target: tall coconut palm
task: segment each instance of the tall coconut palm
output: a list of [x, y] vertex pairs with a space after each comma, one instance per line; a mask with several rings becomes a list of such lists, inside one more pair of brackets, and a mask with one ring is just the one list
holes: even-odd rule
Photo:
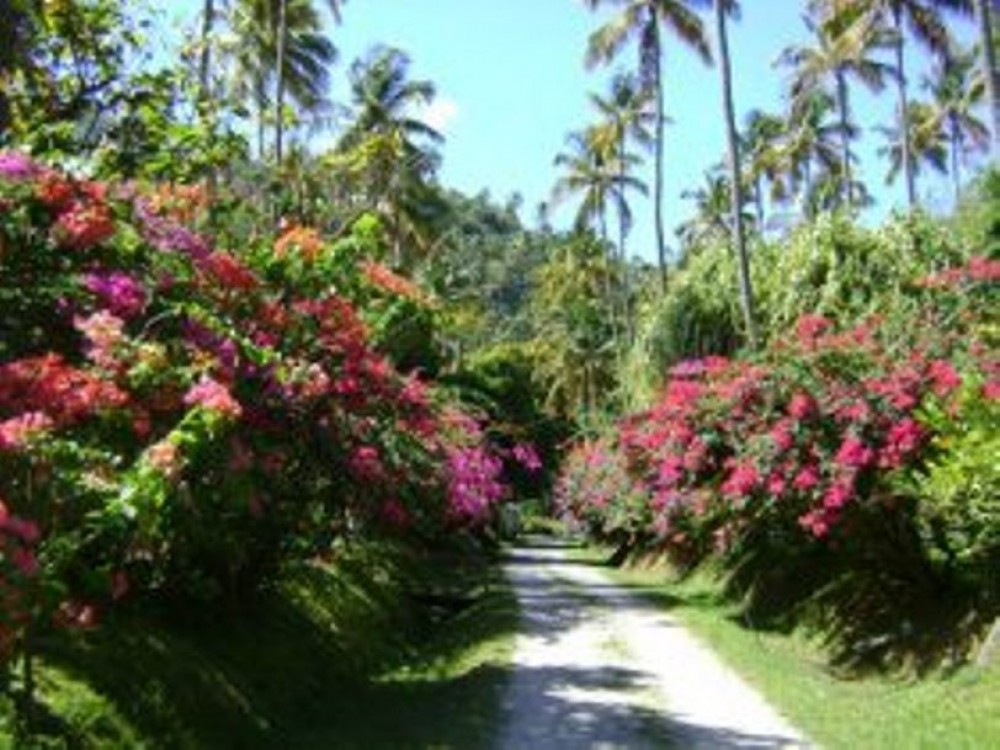
[[422, 249], [428, 245], [419, 197], [428, 195], [428, 187], [436, 172], [440, 159], [437, 148], [444, 140], [443, 135], [416, 116], [415, 109], [432, 101], [436, 92], [432, 82], [409, 79], [410, 59], [399, 49], [377, 46], [351, 65], [349, 73], [352, 102], [352, 121], [338, 143], [338, 151], [355, 154], [360, 162], [365, 196], [369, 207], [384, 214], [392, 227], [394, 259], [397, 266], [404, 266], [403, 241], [407, 236]]
[[707, 63], [711, 61], [711, 54], [701, 19], [685, 0], [584, 0], [591, 10], [607, 5], [620, 8], [619, 13], [590, 36], [585, 60], [589, 67], [610, 62], [617, 57], [628, 44], [634, 41], [638, 47], [640, 80], [654, 91], [656, 117], [655, 132], [654, 215], [661, 286], [666, 289], [666, 250], [662, 209], [664, 153], [664, 131], [666, 121], [662, 70], [663, 30], [669, 31], [684, 45], [693, 49]]
[[992, 156], [994, 160], [1000, 159], [1000, 69], [998, 69], [993, 25], [997, 20], [994, 15], [998, 10], [996, 0], [974, 0], [976, 17], [978, 21], [980, 39], [979, 44], [981, 58], [982, 76], [985, 82], [986, 96], [989, 108], [989, 119], [992, 135]]
[[777, 192], [775, 188], [780, 182], [781, 146], [783, 138], [787, 135], [787, 124], [779, 115], [767, 113], [757, 108], [749, 112], [745, 119], [742, 144], [746, 154], [744, 169], [744, 178], [753, 191], [756, 223], [758, 231], [763, 231], [766, 221], [764, 192], [762, 183], [766, 178], [772, 185], [772, 197]]
[[860, 6], [863, 11], [874, 16], [892, 30], [891, 44], [894, 52], [897, 90], [897, 123], [896, 132], [902, 137], [900, 154], [908, 204], [912, 209], [916, 202], [915, 174], [917, 169], [913, 161], [915, 154], [910, 142], [912, 127], [901, 127], [904, 121], [910, 122], [908, 111], [908, 79], [906, 73], [906, 35], [904, 31], [904, 20], [912, 37], [923, 44], [932, 54], [939, 57], [948, 53], [950, 37], [943, 16], [944, 12], [969, 12], [971, 8], [969, 0], [853, 0], [853, 5]]
[[920, 175], [924, 166], [929, 166], [942, 175], [948, 173], [948, 141], [946, 133], [937, 125], [935, 108], [926, 102], [910, 102], [907, 111], [907, 134], [901, 133], [898, 125], [893, 127], [880, 126], [875, 129], [886, 138], [887, 143], [878, 150], [879, 155], [889, 159], [889, 168], [886, 178], [886, 184], [893, 184], [904, 171], [904, 166], [907, 162], [907, 148], [910, 154], [909, 162], [914, 180]]
[[886, 48], [891, 41], [883, 28], [876, 24], [871, 16], [855, 8], [850, 12], [842, 12], [805, 18], [806, 24], [815, 37], [815, 46], [792, 46], [784, 49], [778, 63], [793, 68], [791, 88], [793, 112], [797, 114], [801, 103], [817, 90], [831, 91], [836, 102], [840, 118], [842, 194], [842, 202], [849, 208], [854, 207], [853, 153], [851, 147], [852, 134], [850, 101], [848, 88], [849, 78], [854, 78], [874, 92], [880, 92], [884, 87], [886, 78], [894, 72], [893, 67], [871, 56], [877, 51]]
[[676, 232], [686, 254], [704, 245], [726, 241], [730, 238], [733, 212], [732, 207], [732, 194], [728, 177], [720, 164], [704, 173], [702, 183], [697, 187], [684, 190], [681, 194], [682, 199], [693, 202], [694, 212], [690, 218], [678, 225]]
[[[776, 192], [782, 197], [796, 193], [803, 213], [807, 217], [813, 215], [815, 206], [826, 201], [816, 201], [821, 188], [825, 191], [831, 183], [831, 178], [837, 178], [842, 164], [839, 144], [844, 123], [836, 118], [834, 96], [818, 89], [800, 99], [789, 114], [787, 132], [777, 151], [774, 178], [778, 180]], [[849, 123], [845, 126], [851, 128], [851, 135], [855, 132], [854, 126]], [[837, 190], [838, 195], [843, 193], [842, 188]]]
[[646, 193], [646, 185], [629, 172], [638, 160], [633, 156], [626, 153], [624, 165], [618, 163], [622, 157], [617, 152], [616, 144], [609, 149], [601, 128], [593, 127], [581, 132], [571, 133], [567, 138], [568, 150], [557, 155], [553, 163], [563, 171], [554, 187], [551, 205], [556, 205], [571, 196], [580, 196], [580, 201], [575, 220], [576, 228], [581, 230], [595, 225], [603, 242], [607, 245], [609, 238], [607, 215], [609, 205], [613, 205], [617, 214], [628, 222], [632, 220], [627, 198], [628, 191]]
[[434, 83], [424, 80], [409, 79], [410, 59], [403, 51], [390, 47], [375, 46], [363, 57], [353, 61], [348, 74], [351, 93], [351, 122], [340, 139], [339, 148], [346, 149], [355, 147], [372, 137], [398, 137], [406, 146], [405, 150], [424, 155], [415, 162], [422, 172], [431, 171], [436, 159], [435, 147], [445, 140], [441, 134], [416, 116], [416, 109], [432, 102], [436, 94]]
[[[652, 92], [641, 84], [637, 77], [630, 73], [619, 73], [612, 78], [608, 96], [590, 94], [590, 101], [602, 118], [594, 133], [597, 140], [604, 142], [604, 149], [614, 154], [619, 170], [619, 183], [624, 184], [627, 170], [636, 158], [629, 155], [629, 143], [633, 142], [644, 150], [652, 149], [653, 139], [651, 128], [655, 127], [655, 114], [652, 110]], [[626, 258], [626, 239], [631, 226], [631, 213], [626, 202], [620, 207], [626, 210], [619, 212], [618, 242], [619, 260], [624, 262]]]
[[215, 20], [215, 9], [214, 0], [204, 0], [202, 14], [201, 49], [199, 68], [199, 97], [205, 101], [209, 96], [209, 80], [211, 64], [212, 33]]
[[[274, 29], [275, 69], [275, 100], [274, 105], [275, 127], [275, 154], [277, 163], [281, 163], [282, 155], [284, 124], [284, 102], [287, 79], [286, 67], [295, 62], [291, 60], [292, 44], [290, 37], [293, 29], [292, 20], [297, 4], [303, 6], [301, 11], [316, 14], [311, 0], [266, 0], [272, 7], [272, 17], [275, 21]], [[335, 21], [339, 23], [341, 7], [347, 0], [326, 0], [326, 4]], [[333, 61], [332, 53], [329, 62]], [[332, 43], [328, 47], [333, 50]], [[273, 7], [277, 3], [277, 9]]]
[[[571, 196], [579, 196], [580, 201], [574, 224], [579, 231], [595, 224], [607, 255], [607, 267], [605, 295], [610, 312], [612, 336], [617, 345], [619, 329], [615, 289], [617, 285], [612, 272], [615, 266], [613, 248], [609, 241], [607, 214], [609, 205], [613, 205], [618, 216], [626, 223], [631, 223], [631, 212], [627, 193], [632, 190], [645, 194], [647, 186], [629, 172], [637, 160], [630, 154], [620, 155], [617, 141], [607, 139], [605, 128], [594, 126], [584, 131], [570, 134], [567, 139], [569, 150], [556, 156], [554, 163], [563, 170], [553, 189], [552, 205], [556, 205]], [[622, 312], [626, 319], [628, 315], [626, 303]]]
[[974, 76], [976, 62], [974, 52], [963, 52], [959, 51], [936, 63], [929, 77], [925, 77], [923, 87], [931, 96], [934, 109], [934, 122], [931, 127], [945, 132], [949, 143], [950, 163], [949, 171], [952, 179], [956, 201], [961, 189], [960, 163], [967, 146], [976, 149], [988, 148], [990, 141], [990, 131], [986, 124], [975, 114], [984, 97], [984, 82], [981, 76]]
[[[605, 97], [591, 93], [591, 103], [602, 118], [595, 128], [595, 135], [600, 147], [607, 153], [613, 154], [618, 167], [618, 183], [620, 194], [616, 202], [618, 217], [618, 259], [622, 270], [620, 302], [625, 323], [627, 340], [632, 341], [634, 333], [631, 305], [631, 284], [626, 247], [626, 240], [633, 222], [633, 215], [625, 193], [628, 186], [629, 168], [638, 165], [638, 159], [627, 150], [631, 142], [646, 152], [653, 147], [652, 129], [655, 125], [655, 114], [652, 109], [652, 93], [633, 73], [618, 73], [611, 80], [609, 94]], [[630, 187], [644, 195], [649, 192], [644, 182], [636, 181]]]
[[756, 349], [758, 336], [754, 307], [753, 291], [750, 279], [749, 262], [743, 212], [743, 181], [739, 134], [737, 129], [733, 93], [731, 62], [728, 42], [727, 17], [738, 12], [737, 0], [714, 0], [713, 4], [716, 23], [716, 36], [721, 75], [723, 107], [727, 145], [732, 215], [732, 243], [739, 269], [740, 299], [747, 339], [752, 349]]
[[252, 101], [258, 112], [258, 149], [262, 159], [264, 150], [264, 133], [270, 109], [274, 119], [276, 153], [283, 144], [283, 118], [273, 116], [284, 110], [284, 102], [280, 109], [274, 109], [277, 98], [277, 41], [283, 39], [281, 87], [283, 102], [286, 93], [302, 111], [315, 111], [324, 104], [330, 66], [337, 60], [337, 50], [322, 31], [321, 17], [310, 0], [282, 0], [285, 14], [284, 34], [279, 34], [278, 0], [238, 0], [233, 9], [232, 29], [238, 41], [235, 51], [235, 93]]

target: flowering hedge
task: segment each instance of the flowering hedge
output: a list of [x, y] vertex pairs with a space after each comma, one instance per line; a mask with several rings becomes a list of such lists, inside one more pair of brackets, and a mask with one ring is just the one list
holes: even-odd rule
[[285, 558], [318, 554], [337, 535], [384, 532], [428, 535], [484, 522], [504, 492], [502, 460], [488, 444], [479, 425], [417, 372], [401, 373], [390, 360], [394, 320], [427, 316], [432, 303], [417, 287], [377, 262], [376, 232], [365, 223], [334, 245], [311, 228], [289, 227], [238, 249], [213, 244], [196, 229], [209, 201], [197, 188], [150, 188], [79, 181], [11, 152], [0, 155], [0, 541], [0, 665], [14, 655], [28, 629], [63, 623], [89, 624], [116, 599], [150, 591], [211, 598], [234, 597], [255, 586]]
[[[1000, 609], [1000, 367], [997, 289], [1000, 284], [1000, 262], [974, 257], [966, 264], [916, 281], [910, 286], [919, 302], [907, 311], [904, 325], [876, 318], [843, 331], [821, 316], [801, 317], [794, 331], [753, 361], [709, 357], [675, 365], [660, 399], [650, 410], [624, 419], [610, 435], [577, 447], [566, 463], [556, 496], [561, 511], [597, 535], [668, 553], [687, 566], [714, 554], [739, 577], [753, 570], [744, 587], [766, 598], [768, 582], [800, 576], [798, 596], [813, 596], [856, 567], [869, 567], [914, 585], [963, 588], [985, 611]], [[898, 595], [888, 587], [876, 596]]]

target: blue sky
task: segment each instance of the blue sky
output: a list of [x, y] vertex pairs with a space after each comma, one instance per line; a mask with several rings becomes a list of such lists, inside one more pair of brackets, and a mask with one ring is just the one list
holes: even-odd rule
[[[345, 72], [349, 63], [377, 42], [399, 47], [411, 56], [413, 77], [434, 81], [438, 91], [437, 103], [424, 115], [447, 135], [440, 181], [470, 194], [486, 189], [500, 201], [516, 191], [524, 197], [524, 220], [533, 223], [537, 204], [548, 199], [557, 174], [551, 160], [563, 147], [567, 131], [585, 126], [594, 119], [586, 92], [603, 90], [610, 71], [587, 72], [582, 64], [587, 38], [607, 15], [590, 13], [579, 0], [347, 0], [342, 12], [342, 24], [329, 30], [341, 54], [331, 94], [335, 102], [347, 102]], [[718, 70], [706, 67], [688, 51], [674, 46], [667, 49], [665, 69], [667, 109], [675, 124], [667, 131], [665, 217], [670, 228], [684, 220], [692, 208], [679, 194], [701, 183], [703, 172], [722, 157], [724, 150]], [[799, 16], [805, 3], [795, 0], [745, 1], [742, 20], [730, 30], [738, 113], [755, 108], [780, 109], [787, 74], [771, 66], [784, 46], [809, 40]], [[901, 184], [890, 190], [882, 187], [885, 165], [875, 158], [878, 135], [866, 133], [861, 145], [862, 172], [879, 199], [869, 218], [876, 220], [902, 201]], [[894, 99], [891, 93], [878, 99], [857, 90], [854, 96], [855, 117], [866, 128], [891, 121]], [[637, 197], [633, 202], [637, 219], [629, 252], [651, 260], [655, 255], [651, 204]], [[931, 205], [947, 203], [948, 182], [929, 176], [919, 187]], [[191, 23], [201, 3], [185, 0], [173, 9], [176, 18]], [[916, 81], [927, 64], [923, 54], [916, 53], [910, 79]], [[570, 203], [556, 217], [556, 225], [567, 225], [573, 209]], [[972, 39], [971, 24], [959, 22], [955, 29], [964, 40]], [[632, 65], [636, 57], [627, 50], [620, 65]]]

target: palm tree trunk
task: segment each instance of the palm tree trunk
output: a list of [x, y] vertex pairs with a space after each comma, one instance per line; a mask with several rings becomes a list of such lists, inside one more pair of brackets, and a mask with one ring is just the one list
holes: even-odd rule
[[723, 102], [729, 154], [732, 225], [732, 238], [739, 266], [740, 296], [748, 342], [752, 350], [757, 348], [758, 338], [755, 316], [743, 217], [743, 195], [738, 134], [736, 126], [731, 77], [731, 62], [729, 53], [726, 23], [726, 12], [723, 0], [714, 0], [720, 62]]
[[997, 69], [997, 65], [992, 28], [992, 17], [991, 0], [976, 0], [976, 13], [979, 21], [980, 43], [983, 71], [987, 93], [987, 101], [989, 106], [992, 137], [992, 156], [994, 160], [1000, 158], [1000, 73]]
[[836, 74], [837, 99], [840, 116], [842, 151], [842, 160], [843, 198], [848, 209], [853, 208], [853, 180], [851, 164], [851, 159], [849, 117], [849, 103], [846, 79], [844, 71], [838, 67]]
[[961, 144], [962, 135], [957, 116], [953, 113], [949, 114], [950, 126], [950, 135], [951, 171], [954, 190], [954, 194], [956, 205], [960, 197], [960, 173], [959, 152]]
[[[658, 25], [653, 32], [654, 44], [654, 85], [656, 100], [654, 202], [655, 227], [659, 268], [662, 292], [666, 293], [667, 277], [665, 239], [664, 235], [662, 197], [663, 191], [664, 142], [665, 120], [665, 112], [662, 76], [662, 58]], [[654, 18], [652, 22], [657, 25], [659, 18]]]
[[763, 233], [764, 223], [764, 208], [761, 179], [758, 174], [754, 179], [754, 199], [758, 231]]
[[203, 101], [207, 101], [209, 94], [209, 77], [211, 61], [211, 35], [214, 23], [214, 0], [204, 0], [203, 11], [203, 20], [201, 40], [202, 45], [200, 61], [199, 80], [199, 98]]
[[813, 213], [810, 199], [812, 176], [812, 165], [810, 156], [806, 156], [804, 164], [804, 179], [801, 198], [802, 213], [807, 219], [811, 219]]
[[[621, 265], [622, 277], [620, 286], [621, 300], [621, 307], [625, 331], [626, 343], [630, 345], [633, 340], [632, 313], [630, 303], [630, 283], [626, 250], [627, 226], [626, 216], [624, 210], [624, 195], [619, 206], [619, 224], [618, 228], [619, 234], [619, 261]], [[624, 191], [625, 178], [626, 136], [623, 128], [619, 141], [619, 176], [621, 188]]]
[[279, 0], [279, 11], [277, 31], [276, 58], [276, 66], [275, 70], [276, 82], [275, 115], [276, 119], [275, 126], [275, 151], [276, 161], [280, 166], [282, 159], [283, 121], [284, 92], [285, 88], [284, 66], [286, 53], [287, 29], [287, 0]]
[[[208, 137], [209, 147], [214, 149], [216, 129], [215, 117], [209, 117], [213, 109], [210, 105], [212, 93], [210, 89], [210, 76], [212, 41], [211, 37], [215, 18], [214, 0], [204, 0], [203, 10], [202, 45], [200, 60], [198, 101], [204, 123], [209, 124]], [[210, 165], [205, 183], [209, 202], [209, 228], [213, 235], [215, 230], [216, 202], [214, 198], [217, 192], [218, 180], [217, 169]]]
[[903, 30], [901, 20], [901, 8], [898, 4], [893, 6], [893, 19], [896, 38], [894, 45], [896, 61], [898, 93], [898, 125], [901, 135], [902, 163], [908, 207], [912, 210], [916, 204], [916, 191], [910, 128], [908, 115], [909, 109], [908, 101], [907, 82], [905, 72], [904, 45]]

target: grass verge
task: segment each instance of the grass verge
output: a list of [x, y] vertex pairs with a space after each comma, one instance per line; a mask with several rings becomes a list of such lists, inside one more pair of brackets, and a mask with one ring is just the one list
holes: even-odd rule
[[[720, 579], [702, 571], [681, 582], [671, 582], [670, 572], [662, 565], [655, 564], [606, 569], [610, 576], [617, 583], [674, 614], [806, 734], [824, 748], [837, 749], [896, 750], [900, 748], [970, 748], [1000, 747], [1000, 663], [983, 670], [968, 666], [950, 674], [937, 673], [919, 680], [890, 675], [852, 679], [835, 673], [829, 666], [820, 641], [804, 632], [780, 633], [751, 630], [741, 616], [738, 606], [722, 597]], [[585, 547], [576, 554], [593, 562], [608, 558], [609, 550]]]
[[[28, 746], [62, 748], [268, 748], [462, 748], [488, 745], [495, 729], [517, 622], [516, 601], [493, 561], [464, 554], [419, 553], [389, 545], [367, 545], [342, 551], [331, 565], [309, 565], [293, 570], [239, 615], [215, 618], [141, 609], [120, 613], [93, 632], [62, 636], [46, 645], [40, 671], [39, 730]], [[13, 745], [8, 728], [0, 724], [0, 747]]]

